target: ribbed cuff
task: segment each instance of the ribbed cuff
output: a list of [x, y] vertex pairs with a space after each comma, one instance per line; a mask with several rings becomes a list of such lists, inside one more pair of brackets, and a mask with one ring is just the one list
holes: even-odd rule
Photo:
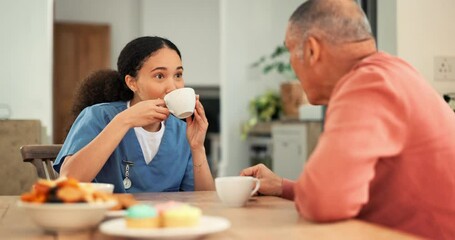
[[282, 183], [282, 193], [281, 197], [290, 200], [294, 200], [294, 188], [295, 182], [288, 179], [283, 178]]

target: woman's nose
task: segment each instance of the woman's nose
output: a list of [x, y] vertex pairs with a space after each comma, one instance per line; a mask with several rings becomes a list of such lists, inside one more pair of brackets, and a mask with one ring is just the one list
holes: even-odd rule
[[172, 80], [168, 81], [167, 87], [166, 89], [166, 93], [168, 93], [176, 89], [177, 89], [177, 87], [175, 83], [173, 82], [175, 81], [170, 81]]

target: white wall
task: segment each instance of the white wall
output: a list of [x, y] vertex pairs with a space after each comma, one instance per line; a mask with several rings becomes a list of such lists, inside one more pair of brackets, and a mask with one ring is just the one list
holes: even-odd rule
[[13, 1], [0, 1], [0, 29], [1, 33], [0, 42], [0, 104], [6, 104], [11, 108], [12, 112], [11, 119], [40, 119], [43, 127], [42, 140], [43, 143], [51, 143], [52, 129], [52, 41], [53, 23], [52, 16], [53, 0], [15, 0]]
[[62, 22], [94, 23], [101, 24], [107, 24], [111, 26], [111, 65], [113, 69], [117, 69], [117, 58], [124, 46], [133, 39], [140, 36], [140, 0], [64, 0], [55, 0], [55, 21]]
[[[440, 93], [455, 92], [455, 82], [447, 81], [434, 81], [434, 75], [433, 64], [435, 56], [455, 56], [455, 27], [453, 24], [455, 21], [455, 1], [451, 0], [439, 0], [435, 1], [417, 0], [389, 0], [385, 1], [378, 1], [380, 11], [378, 15], [379, 21], [378, 36], [384, 36], [379, 38], [379, 48], [383, 50], [391, 52], [406, 60], [419, 70], [420, 72], [435, 89]], [[395, 18], [396, 21], [389, 20]], [[395, 46], [395, 52], [392, 51]]]
[[248, 105], [250, 100], [268, 89], [277, 89], [281, 79], [277, 76], [270, 76], [266, 78], [260, 75], [258, 69], [251, 69], [250, 65], [264, 55], [272, 52], [277, 45], [283, 44], [285, 31], [288, 19], [294, 10], [303, 1], [291, 0], [284, 1], [276, 0], [221, 0], [221, 105], [222, 159], [220, 175], [238, 175], [242, 168], [249, 166], [249, 157], [247, 144], [240, 139], [242, 122], [248, 119]]
[[164, 1], [160, 0], [131, 0], [127, 1], [121, 0], [56, 0], [56, 21], [96, 23], [102, 23], [111, 25], [112, 42], [111, 47], [111, 67], [116, 69], [117, 58], [121, 50], [128, 42], [137, 37], [147, 35], [166, 37], [176, 44], [182, 53], [185, 72], [185, 80], [188, 85], [209, 86], [219, 86], [219, 54], [220, 50], [219, 17], [219, 0], [193, 0], [189, 1], [173, 0]]
[[219, 23], [220, 19], [219, 14], [219, 0], [193, 0], [189, 1], [175, 0], [143, 0], [141, 7], [141, 35], [159, 36], [167, 38], [177, 45], [182, 54], [183, 64], [185, 69], [184, 76], [186, 85], [209, 86], [218, 86], [220, 82], [220, 66], [219, 62], [220, 56], [220, 36]]
[[379, 1], [377, 8], [377, 41], [378, 49], [385, 51], [393, 55], [397, 55], [397, 19], [396, 4], [396, 0], [386, 0], [384, 1]]

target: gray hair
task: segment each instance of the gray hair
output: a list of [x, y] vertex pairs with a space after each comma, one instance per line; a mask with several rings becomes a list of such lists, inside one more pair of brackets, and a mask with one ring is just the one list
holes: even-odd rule
[[372, 31], [368, 20], [365, 14], [358, 4], [353, 0], [308, 0], [299, 6], [294, 12], [290, 18], [289, 22], [293, 30], [293, 34], [302, 34], [298, 37], [305, 39], [309, 36], [312, 35], [319, 37], [323, 37], [331, 43], [340, 43], [360, 41], [372, 38]]

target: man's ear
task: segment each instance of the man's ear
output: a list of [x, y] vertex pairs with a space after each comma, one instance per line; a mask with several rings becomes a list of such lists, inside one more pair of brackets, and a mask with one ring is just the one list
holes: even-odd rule
[[129, 75], [126, 75], [125, 78], [125, 82], [128, 87], [131, 91], [135, 92], [137, 91], [137, 87], [135, 78]]
[[307, 59], [308, 59], [310, 65], [313, 65], [319, 60], [320, 56], [321, 49], [321, 45], [318, 39], [314, 37], [310, 36], [307, 40], [305, 46], [307, 55]]

